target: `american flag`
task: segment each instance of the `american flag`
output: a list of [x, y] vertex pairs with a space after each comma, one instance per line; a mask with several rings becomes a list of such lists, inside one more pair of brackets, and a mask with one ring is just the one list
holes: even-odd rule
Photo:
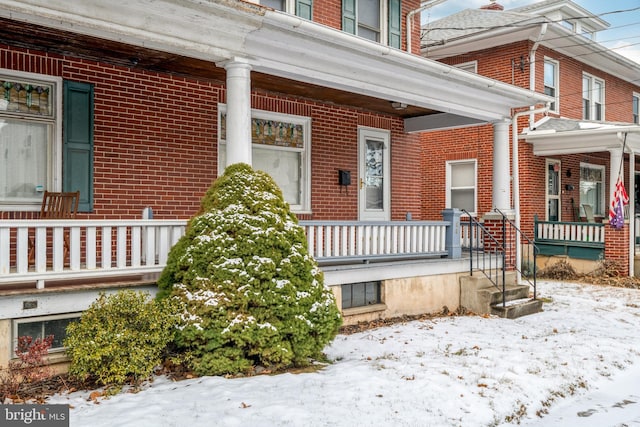
[[629, 203], [629, 199], [628, 195], [626, 191], [620, 175], [619, 174], [616, 184], [613, 197], [610, 208], [609, 215], [609, 221], [611, 225], [615, 228], [619, 229], [624, 226], [624, 218], [623, 207]]

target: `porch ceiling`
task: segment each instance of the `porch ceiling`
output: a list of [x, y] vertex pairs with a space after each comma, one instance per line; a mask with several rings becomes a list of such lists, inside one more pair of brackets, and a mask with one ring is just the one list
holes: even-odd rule
[[[109, 60], [120, 65], [144, 67], [148, 69], [223, 81], [225, 74], [220, 64], [237, 57], [246, 60], [252, 67], [252, 83], [255, 89], [277, 92], [392, 114], [405, 118], [423, 117], [437, 112], [449, 115], [457, 120], [430, 120], [410, 131], [442, 129], [441, 121], [449, 127], [458, 127], [480, 122], [497, 121], [510, 117], [511, 109], [551, 101], [551, 98], [388, 47], [303, 19], [237, 0], [186, 1], [182, 0], [131, 0], [113, 7], [101, 0], [0, 0], [1, 35], [5, 41], [22, 43], [25, 47], [95, 59]], [[406, 104], [407, 108], [399, 112], [393, 109], [391, 102]]]

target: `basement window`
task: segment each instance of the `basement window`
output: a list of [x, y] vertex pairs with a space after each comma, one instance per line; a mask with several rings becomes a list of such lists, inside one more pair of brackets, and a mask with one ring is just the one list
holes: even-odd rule
[[362, 282], [342, 285], [342, 309], [367, 306], [381, 303], [381, 281], [371, 281], [369, 282]]
[[13, 325], [13, 352], [11, 356], [14, 357], [17, 347], [18, 337], [25, 336], [31, 336], [34, 340], [38, 338], [44, 338], [53, 334], [53, 341], [49, 352], [60, 351], [64, 350], [63, 342], [66, 337], [66, 328], [70, 323], [79, 319], [79, 314], [66, 314], [64, 315], [58, 315], [14, 320]]

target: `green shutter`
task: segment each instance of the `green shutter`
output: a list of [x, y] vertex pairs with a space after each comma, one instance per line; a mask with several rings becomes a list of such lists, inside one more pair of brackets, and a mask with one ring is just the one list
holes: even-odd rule
[[401, 26], [401, 0], [389, 0], [389, 20], [388, 24], [389, 30], [389, 35], [388, 42], [389, 46], [397, 48], [401, 48], [401, 33], [402, 35]]
[[305, 19], [312, 20], [313, 0], [296, 0], [296, 15]]
[[356, 34], [356, 0], [342, 0], [342, 30], [347, 33]]
[[90, 212], [93, 208], [93, 135], [94, 90], [91, 84], [68, 81], [64, 81], [63, 112], [63, 191], [80, 191], [79, 212]]

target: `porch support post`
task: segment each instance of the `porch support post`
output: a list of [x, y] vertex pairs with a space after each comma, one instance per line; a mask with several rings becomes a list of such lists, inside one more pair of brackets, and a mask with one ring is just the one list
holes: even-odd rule
[[459, 209], [449, 208], [441, 212], [444, 221], [449, 221], [451, 226], [447, 227], [445, 239], [445, 246], [447, 250], [447, 256], [451, 259], [457, 259], [461, 258], [460, 229], [460, 218], [462, 213]]
[[509, 161], [509, 126], [511, 124], [507, 121], [503, 121], [493, 123], [494, 136], [493, 147], [493, 183], [492, 204], [493, 208], [497, 208], [506, 213], [511, 211], [511, 187]]
[[226, 164], [227, 166], [237, 163], [246, 163], [252, 166], [251, 127], [251, 89], [250, 78], [251, 66], [246, 60], [239, 58], [235, 58], [223, 64], [227, 75], [226, 81], [227, 91], [226, 126]]

